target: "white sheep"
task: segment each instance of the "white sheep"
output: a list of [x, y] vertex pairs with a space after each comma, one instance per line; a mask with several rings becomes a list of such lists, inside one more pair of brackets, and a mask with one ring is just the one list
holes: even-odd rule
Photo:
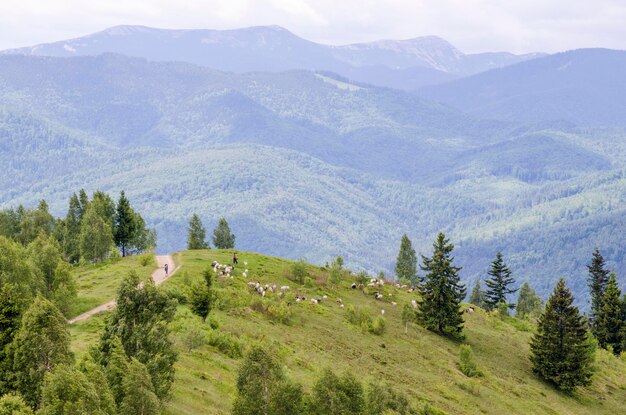
[[318, 300], [316, 299], [311, 299], [311, 303], [316, 304], [318, 304]]
[[280, 289], [282, 291], [287, 291], [291, 288], [288, 286], [281, 286]]
[[417, 308], [418, 307], [417, 302], [417, 301], [413, 299], [412, 301], [411, 299], [411, 304], [413, 308]]
[[327, 295], [322, 295], [324, 296], [321, 298], [326, 299], [329, 297]]
[[383, 309], [381, 309], [381, 315], [383, 315], [384, 317], [385, 311], [384, 309]]
[[379, 293], [377, 293], [375, 297], [378, 300], [380, 300], [385, 297], [381, 294]]
[[395, 305], [396, 307], [397, 303], [392, 301], [391, 303], [394, 307]]

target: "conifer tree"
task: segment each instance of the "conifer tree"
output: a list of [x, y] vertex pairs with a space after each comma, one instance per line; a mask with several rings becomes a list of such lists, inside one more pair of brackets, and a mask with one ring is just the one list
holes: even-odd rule
[[611, 273], [604, 291], [601, 301], [601, 306], [595, 321], [595, 335], [600, 346], [606, 349], [610, 346], [615, 354], [619, 355], [622, 349], [624, 330], [625, 325], [622, 313], [621, 291], [619, 290], [615, 274]]
[[199, 216], [194, 213], [191, 218], [189, 223], [188, 230], [188, 236], [187, 249], [191, 250], [196, 249], [206, 249], [209, 247], [206, 241], [206, 231]]
[[80, 259], [80, 237], [82, 213], [81, 204], [75, 192], [70, 199], [68, 211], [65, 220], [65, 224], [63, 242], [64, 242], [63, 247], [64, 253], [67, 259], [71, 263], [77, 263]]
[[213, 244], [216, 249], [233, 249], [235, 242], [235, 235], [231, 231], [228, 223], [223, 216], [219, 221], [217, 226], [213, 232]]
[[[512, 294], [518, 290], [510, 288], [510, 285], [514, 283], [514, 278], [511, 277], [511, 272], [507, 265], [504, 263], [502, 254], [498, 252], [495, 259], [492, 261], [490, 270], [488, 272], [490, 279], [486, 280], [485, 282], [487, 289], [485, 293], [485, 299], [486, 309], [491, 310], [497, 308], [500, 303], [507, 303], [507, 295]], [[512, 304], [508, 306], [512, 309]]]
[[595, 335], [595, 322], [602, 305], [602, 300], [609, 276], [609, 272], [606, 268], [604, 259], [598, 248], [595, 248], [592, 257], [591, 263], [587, 266], [589, 275], [588, 278], [588, 284], [590, 292], [591, 302], [590, 320], [592, 331]]
[[202, 318], [202, 321], [205, 322], [207, 317], [210, 312], [211, 302], [210, 293], [208, 289], [204, 283], [197, 283], [192, 286], [190, 296], [190, 303], [192, 312]]
[[572, 305], [574, 299], [569, 289], [566, 288], [564, 280], [560, 279], [548, 301], [542, 314], [539, 318], [537, 330], [530, 343], [531, 354], [530, 359], [533, 365], [533, 371], [546, 380], [553, 383], [562, 390], [572, 390], [579, 386], [590, 385], [592, 375], [593, 349], [582, 317], [579, 313], [578, 308]]
[[417, 284], [417, 272], [416, 274], [417, 261], [416, 252], [412, 247], [412, 243], [406, 234], [404, 234], [401, 239], [401, 243], [395, 267], [395, 272], [398, 279], [405, 279], [409, 281], [413, 284]]
[[116, 245], [121, 249], [123, 257], [126, 256], [128, 247], [130, 246], [136, 232], [136, 226], [135, 215], [130, 205], [129, 201], [126, 197], [124, 191], [122, 191], [116, 207], [114, 239]]
[[12, 366], [13, 362], [10, 346], [20, 326], [20, 310], [16, 295], [10, 284], [0, 285], [0, 396], [10, 391], [11, 382], [14, 374]]
[[463, 328], [462, 312], [460, 308], [460, 302], [465, 298], [466, 292], [465, 286], [461, 283], [458, 273], [462, 268], [453, 265], [453, 258], [451, 254], [454, 247], [443, 233], [439, 233], [437, 239], [433, 245], [434, 249], [432, 257], [422, 256], [423, 264], [420, 268], [427, 273], [421, 280], [420, 287], [421, 301], [419, 309], [419, 318], [426, 328], [441, 334], [461, 335]]
[[516, 309], [516, 316], [519, 318], [534, 317], [538, 317], [542, 311], [543, 302], [527, 282], [523, 283], [520, 289]]
[[114, 401], [119, 408], [124, 397], [124, 379], [128, 371], [128, 367], [129, 363], [122, 344], [119, 337], [115, 336], [111, 339], [105, 373], [107, 381], [113, 395]]
[[78, 199], [79, 197], [80, 207], [80, 215], [81, 221], [84, 214], [85, 214], [90, 203], [89, 198], [85, 190], [84, 189], [80, 189]]
[[67, 328], [67, 322], [65, 318], [53, 304], [44, 298], [38, 297], [27, 310], [24, 315], [21, 326], [14, 340], [14, 353], [13, 362], [16, 378], [15, 386], [20, 393], [31, 406], [35, 407], [39, 405], [41, 390], [44, 379], [44, 375], [52, 370], [58, 365], [73, 363], [73, 355], [70, 349], [70, 335]]
[[158, 398], [154, 391], [150, 375], [145, 365], [140, 362], [136, 359], [132, 359], [129, 365], [128, 372], [124, 380], [124, 397], [120, 407], [120, 415], [158, 415], [160, 412], [160, 403]]
[[485, 307], [485, 291], [481, 289], [480, 279], [477, 279], [473, 288], [470, 294], [469, 302], [474, 305], [480, 307]]
[[33, 411], [19, 395], [11, 393], [12, 394], [6, 394], [0, 397], [0, 415], [34, 415]]
[[101, 261], [106, 259], [113, 244], [113, 238], [109, 227], [93, 209], [88, 208], [84, 216], [81, 224], [80, 245], [81, 258], [86, 261], [91, 262]]

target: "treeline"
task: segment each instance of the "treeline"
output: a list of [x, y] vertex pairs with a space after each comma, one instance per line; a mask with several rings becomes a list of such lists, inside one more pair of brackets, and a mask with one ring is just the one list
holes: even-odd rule
[[144, 220], [140, 214], [133, 209], [124, 192], [121, 192], [117, 203], [107, 194], [101, 191], [95, 191], [91, 200], [82, 188], [77, 196], [76, 192], [70, 198], [67, 216], [63, 219], [53, 217], [49, 212], [47, 203], [43, 199], [35, 209], [27, 209], [22, 206], [0, 211], [0, 234], [19, 243], [23, 246], [27, 246], [41, 234], [53, 237], [58, 243], [65, 258], [69, 263], [86, 262], [98, 262], [119, 254], [123, 256], [142, 252], [150, 249], [156, 245], [156, 232], [147, 228]]
[[19, 299], [7, 290], [0, 291], [0, 394], [0, 413], [60, 415], [117, 415], [154, 415], [160, 413], [163, 401], [169, 396], [174, 377], [174, 367], [177, 357], [170, 335], [169, 323], [173, 320], [177, 302], [158, 290], [151, 279], [142, 280], [133, 272], [121, 284], [117, 296], [117, 307], [109, 318], [99, 342], [77, 363], [70, 347], [70, 335], [65, 318], [51, 302], [41, 296], [36, 297], [24, 313], [20, 313]]
[[[487, 273], [486, 290], [481, 289], [480, 281], [477, 281], [470, 295], [470, 302], [489, 311], [497, 311], [501, 317], [508, 317], [509, 310], [517, 307], [517, 318], [537, 318], [537, 330], [530, 342], [531, 353], [530, 358], [535, 373], [565, 391], [590, 384], [594, 369], [593, 362], [597, 345], [618, 355], [626, 349], [626, 297], [619, 291], [616, 274], [609, 271], [601, 254], [596, 247], [588, 268], [588, 284], [592, 301], [590, 316], [584, 316], [574, 304], [574, 297], [565, 284], [564, 279], [559, 280], [545, 306], [527, 282], [520, 289], [517, 305], [508, 301], [509, 297], [519, 289], [513, 288], [515, 280], [501, 253], [497, 253]], [[413, 319], [428, 329], [442, 334], [464, 339], [461, 303], [465, 296], [465, 286], [460, 283], [458, 272], [462, 269], [453, 264], [453, 246], [441, 232], [435, 242], [432, 257], [422, 256], [421, 270], [426, 272], [422, 277], [417, 274], [417, 257], [408, 236], [403, 235], [396, 265], [396, 273], [401, 282], [413, 285], [420, 294], [420, 301]]]

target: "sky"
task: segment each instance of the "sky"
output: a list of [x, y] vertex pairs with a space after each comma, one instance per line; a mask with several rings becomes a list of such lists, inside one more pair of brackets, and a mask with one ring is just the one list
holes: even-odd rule
[[329, 44], [342, 44], [387, 39], [404, 39], [427, 35], [441, 36], [466, 53], [503, 50], [519, 53], [540, 51], [554, 52], [584, 47], [602, 47], [626, 50], [626, 0], [389, 0], [383, 1], [361, 0], [85, 0], [0, 0], [0, 49], [27, 46], [82, 36], [116, 25], [127, 24], [179, 29], [228, 29], [251, 26], [277, 24], [306, 39]]

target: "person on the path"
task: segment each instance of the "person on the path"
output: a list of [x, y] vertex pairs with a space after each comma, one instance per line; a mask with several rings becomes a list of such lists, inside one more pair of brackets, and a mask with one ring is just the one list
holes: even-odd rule
[[168, 266], [167, 262], [164, 266], [165, 275], [167, 276], [168, 274]]
[[238, 264], [238, 258], [236, 252], [233, 255], [233, 264]]

